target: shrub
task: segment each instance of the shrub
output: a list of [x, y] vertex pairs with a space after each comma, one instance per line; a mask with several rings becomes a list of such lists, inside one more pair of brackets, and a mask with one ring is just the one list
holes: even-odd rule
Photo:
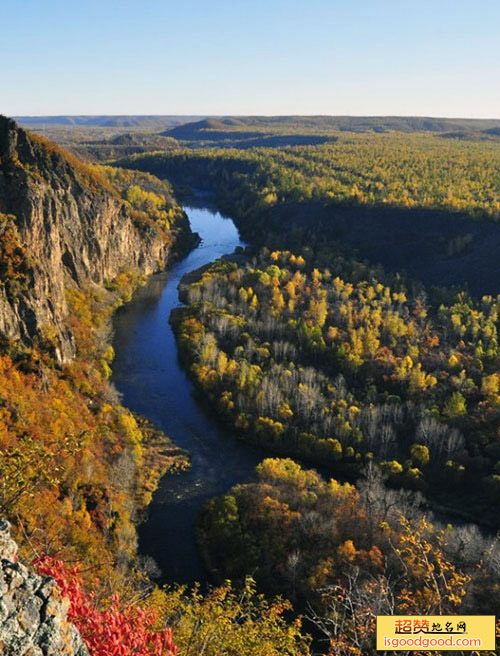
[[113, 596], [108, 608], [103, 610], [98, 607], [93, 593], [86, 592], [83, 588], [79, 566], [70, 568], [62, 561], [45, 555], [33, 562], [39, 574], [54, 578], [63, 596], [69, 600], [68, 620], [77, 627], [92, 656], [127, 656], [133, 654], [137, 656], [175, 656], [178, 652], [173, 642], [171, 629], [167, 628], [160, 631], [153, 630], [157, 615], [152, 611], [124, 604], [117, 595]]

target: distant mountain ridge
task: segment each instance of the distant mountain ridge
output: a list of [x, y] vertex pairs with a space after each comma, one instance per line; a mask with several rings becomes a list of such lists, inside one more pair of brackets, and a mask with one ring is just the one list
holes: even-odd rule
[[207, 118], [172, 127], [162, 134], [182, 140], [209, 139], [218, 140], [224, 136], [236, 139], [248, 139], [260, 136], [268, 132], [272, 135], [290, 133], [302, 133], [309, 130], [313, 135], [325, 134], [329, 131], [378, 132], [396, 131], [405, 132], [465, 133], [480, 132], [495, 135], [500, 131], [500, 119], [474, 119], [419, 117], [390, 117], [318, 116], [242, 116], [238, 117], [225, 117]]
[[297, 128], [345, 130], [349, 131], [372, 130], [377, 131], [394, 130], [408, 132], [418, 131], [445, 132], [470, 130], [491, 131], [495, 135], [500, 128], [500, 119], [478, 119], [435, 117], [390, 116], [362, 116], [332, 115], [302, 116], [298, 115], [278, 116], [220, 116], [192, 115], [56, 115], [52, 116], [18, 116], [14, 117], [19, 124], [29, 126], [69, 126], [106, 127], [137, 127], [166, 129], [189, 124], [193, 130], [232, 130], [236, 128], [247, 129], [251, 127], [258, 129], [292, 126]]
[[29, 127], [56, 126], [105, 127], [140, 127], [156, 129], [165, 129], [170, 126], [178, 125], [203, 118], [203, 116], [197, 115], [80, 115], [60, 115], [56, 116], [17, 116], [13, 118], [20, 124]]

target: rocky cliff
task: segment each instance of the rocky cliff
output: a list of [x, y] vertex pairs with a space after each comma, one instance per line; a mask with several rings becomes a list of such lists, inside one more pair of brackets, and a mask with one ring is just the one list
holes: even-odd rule
[[0, 653], [4, 656], [88, 656], [88, 652], [76, 628], [67, 621], [68, 601], [61, 597], [55, 581], [51, 578], [38, 576], [17, 560], [16, 554], [17, 546], [10, 536], [9, 525], [4, 519], [0, 519]]
[[95, 173], [91, 167], [81, 163], [48, 142], [26, 132], [9, 119], [0, 116], [0, 304], [0, 333], [9, 339], [20, 339], [28, 345], [49, 330], [56, 344], [55, 353], [59, 361], [69, 360], [74, 354], [73, 338], [63, 322], [68, 311], [65, 296], [65, 288], [93, 283], [100, 285], [116, 276], [121, 270], [137, 270], [147, 275], [162, 267], [169, 253], [169, 240], [153, 225], [136, 220], [109, 184]]

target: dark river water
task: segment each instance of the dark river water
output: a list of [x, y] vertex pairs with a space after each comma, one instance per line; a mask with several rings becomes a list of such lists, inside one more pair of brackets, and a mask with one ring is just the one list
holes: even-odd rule
[[136, 293], [132, 301], [118, 311], [114, 319], [114, 345], [116, 356], [113, 365], [113, 382], [123, 397], [123, 404], [132, 410], [146, 416], [178, 445], [191, 452], [192, 468], [188, 473], [164, 476], [149, 509], [149, 517], [139, 528], [140, 553], [152, 556], [162, 570], [162, 582], [175, 581], [186, 583], [207, 581], [207, 575], [195, 546], [193, 527], [197, 512], [208, 498], [226, 492], [233, 484], [249, 479], [262, 456], [261, 452], [238, 440], [199, 404], [193, 395], [193, 387], [179, 361], [175, 338], [168, 321], [171, 310], [179, 305], [178, 284], [184, 275], [243, 245], [233, 221], [205, 208], [185, 207], [193, 231], [199, 232], [201, 244], [169, 271], [151, 277], [147, 285]]

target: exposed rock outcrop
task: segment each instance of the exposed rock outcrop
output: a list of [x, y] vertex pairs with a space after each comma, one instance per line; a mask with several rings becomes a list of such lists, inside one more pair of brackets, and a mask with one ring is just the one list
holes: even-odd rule
[[69, 360], [74, 354], [73, 339], [63, 322], [67, 311], [65, 288], [72, 285], [81, 286], [90, 282], [100, 285], [113, 278], [122, 270], [136, 270], [148, 275], [164, 266], [171, 247], [155, 227], [135, 220], [121, 200], [91, 168], [74, 160], [54, 146], [19, 128], [14, 121], [0, 115], [0, 242], [10, 240], [3, 248], [12, 251], [16, 238], [30, 257], [22, 261], [22, 275], [18, 274], [22, 251], [14, 252], [12, 281], [7, 280], [5, 270], [0, 277], [0, 333], [11, 339], [20, 339], [29, 345], [48, 328], [58, 344], [55, 356], [61, 361]]
[[9, 523], [0, 518], [0, 653], [4, 656], [88, 656], [88, 651], [75, 627], [67, 621], [68, 601], [62, 597], [54, 580], [50, 578], [37, 575], [16, 559], [17, 546], [10, 536]]

